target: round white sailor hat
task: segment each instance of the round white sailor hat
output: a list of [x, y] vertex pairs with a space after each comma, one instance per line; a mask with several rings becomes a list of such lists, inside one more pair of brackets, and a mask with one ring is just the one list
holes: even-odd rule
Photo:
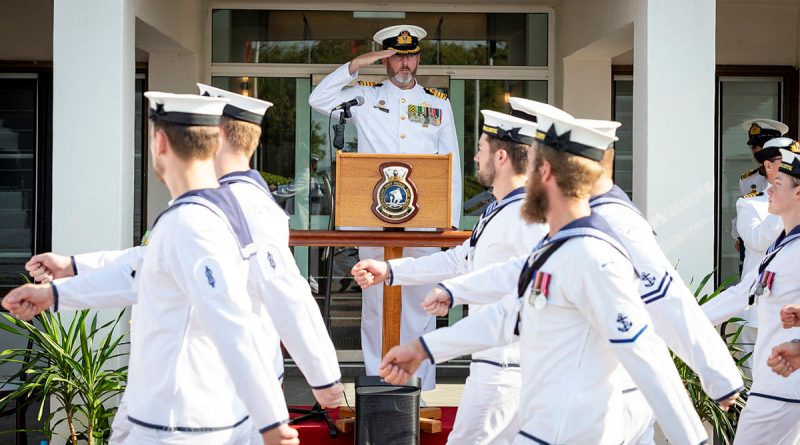
[[229, 99], [214, 97], [207, 97], [190, 94], [177, 94], [154, 91], [148, 91], [143, 94], [149, 99], [149, 119], [155, 122], [162, 122], [175, 125], [196, 126], [218, 126], [224, 108]]
[[528, 99], [516, 97], [510, 97], [509, 102], [512, 109], [512, 116], [517, 117], [537, 123], [537, 119], [536, 115], [541, 112], [547, 113], [553, 116], [562, 118], [573, 119], [573, 116], [568, 113], [549, 104]]
[[742, 128], [748, 133], [748, 145], [764, 145], [764, 143], [773, 138], [782, 136], [788, 132], [789, 127], [785, 124], [775, 120], [763, 118], [759, 118], [746, 121], [742, 123]]
[[265, 112], [274, 105], [270, 102], [230, 92], [226, 90], [203, 84], [197, 83], [201, 96], [221, 97], [228, 99], [229, 103], [223, 109], [223, 116], [257, 125], [261, 125]]
[[781, 164], [778, 170], [799, 179], [800, 179], [800, 153], [792, 151], [785, 149], [780, 149], [781, 157], [782, 157]]
[[482, 128], [482, 132], [490, 136], [504, 140], [527, 145], [533, 144], [536, 134], [536, 128], [537, 124], [528, 120], [517, 118], [511, 115], [490, 110], [481, 110], [484, 120]]
[[605, 151], [615, 141], [615, 136], [594, 129], [589, 126], [574, 119], [560, 115], [556, 117], [544, 112], [536, 114], [538, 120], [537, 127], [537, 140], [542, 144], [548, 146], [561, 152], [579, 156], [596, 161], [602, 160]]
[[605, 134], [613, 138], [613, 142], [619, 140], [616, 134], [617, 129], [622, 125], [620, 122], [604, 120], [586, 119], [580, 119], [579, 117], [576, 121], [593, 129], [600, 132]]
[[383, 49], [392, 49], [396, 50], [397, 54], [413, 54], [418, 53], [421, 49], [419, 43], [427, 34], [423, 28], [412, 25], [395, 25], [380, 30], [373, 36], [373, 40], [377, 43], [382, 45]]

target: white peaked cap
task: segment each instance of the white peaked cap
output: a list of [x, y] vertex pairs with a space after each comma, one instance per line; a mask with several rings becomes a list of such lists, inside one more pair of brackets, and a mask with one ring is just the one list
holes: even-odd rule
[[199, 126], [218, 126], [220, 117], [226, 104], [228, 103], [228, 99], [215, 97], [208, 97], [190, 94], [177, 94], [153, 91], [143, 93], [149, 99], [150, 117], [153, 121], [170, 123], [176, 125]]
[[383, 44], [384, 40], [398, 37], [403, 31], [407, 31], [412, 36], [419, 40], [426, 38], [427, 33], [423, 28], [413, 25], [403, 24], [401, 25], [395, 25], [384, 28], [374, 34], [373, 39], [377, 44]]
[[538, 120], [537, 131], [537, 139], [543, 144], [564, 152], [598, 161], [602, 160], [605, 150], [615, 141], [615, 136], [598, 131], [570, 116], [565, 116], [563, 111], [556, 109], [559, 113], [553, 113], [549, 111], [539, 111], [536, 115]]
[[263, 119], [265, 112], [274, 105], [270, 102], [234, 93], [226, 90], [203, 84], [197, 83], [201, 96], [220, 97], [230, 100], [228, 104], [223, 110], [224, 116], [260, 125]]
[[763, 118], [758, 118], [745, 121], [741, 125], [744, 130], [749, 132], [752, 127], [754, 123], [755, 124], [762, 129], [772, 130], [777, 131], [782, 135], [786, 134], [790, 128], [785, 124], [775, 120]]
[[595, 130], [613, 137], [614, 142], [620, 139], [615, 135], [617, 130], [622, 124], [620, 122], [603, 120], [585, 119], [575, 119], [580, 123], [589, 127]]
[[487, 134], [498, 138], [528, 145], [531, 145], [535, 139], [537, 124], [533, 122], [515, 117], [511, 115], [490, 110], [481, 110], [484, 121], [482, 131]]

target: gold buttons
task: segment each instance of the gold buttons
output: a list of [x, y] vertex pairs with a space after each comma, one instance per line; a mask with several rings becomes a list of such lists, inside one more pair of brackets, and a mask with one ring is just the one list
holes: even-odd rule
[[406, 101], [406, 100], [405, 98], [401, 98], [400, 102], [403, 103], [407, 102]]
[[401, 133], [400, 136], [401, 139], [404, 139], [405, 138], [405, 134]]
[[405, 120], [406, 119], [405, 115], [401, 115], [400, 118], [401, 120]]

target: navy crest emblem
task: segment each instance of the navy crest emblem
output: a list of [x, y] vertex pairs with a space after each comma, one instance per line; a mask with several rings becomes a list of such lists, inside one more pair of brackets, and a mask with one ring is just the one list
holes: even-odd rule
[[619, 325], [617, 328], [619, 332], [628, 332], [631, 328], [633, 324], [631, 321], [629, 321], [627, 316], [619, 312], [616, 321]]
[[382, 221], [392, 224], [398, 224], [408, 221], [414, 217], [418, 212], [416, 187], [409, 179], [412, 169], [410, 165], [402, 162], [388, 162], [380, 165], [379, 170], [383, 179], [376, 184], [373, 193], [373, 214]]

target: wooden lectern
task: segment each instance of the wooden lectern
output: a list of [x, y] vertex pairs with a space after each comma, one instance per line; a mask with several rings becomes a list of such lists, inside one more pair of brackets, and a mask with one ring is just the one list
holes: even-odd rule
[[[290, 242], [291, 246], [359, 246], [384, 248], [384, 259], [388, 260], [401, 257], [403, 247], [450, 247], [461, 244], [471, 233], [451, 230], [452, 155], [366, 154], [337, 152], [336, 173], [335, 225], [340, 228], [353, 228], [357, 230], [317, 231], [291, 231]], [[382, 353], [399, 344], [402, 298], [400, 286], [384, 286], [383, 307]], [[424, 432], [441, 432], [441, 409], [429, 407], [420, 410], [420, 429]], [[336, 423], [336, 428], [343, 432], [352, 431], [355, 419], [350, 408], [340, 407], [340, 418]], [[437, 229], [434, 231], [402, 231], [402, 229]]]
[[[335, 225], [340, 228], [345, 227], [395, 229], [435, 229], [440, 232], [451, 228], [452, 155], [372, 154], [337, 152], [336, 173], [336, 204]], [[400, 343], [401, 287], [385, 285], [383, 291], [383, 316], [382, 355], [392, 348]], [[384, 248], [384, 260], [402, 257], [402, 248], [407, 246], [386, 244]]]

